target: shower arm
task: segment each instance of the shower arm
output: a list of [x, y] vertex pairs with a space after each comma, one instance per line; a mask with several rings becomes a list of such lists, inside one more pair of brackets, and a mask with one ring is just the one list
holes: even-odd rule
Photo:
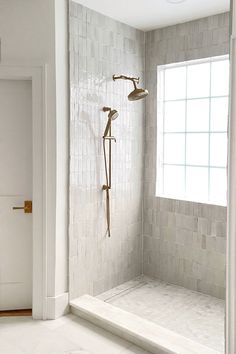
[[135, 83], [139, 84], [139, 82], [140, 78], [138, 77], [139, 78], [124, 76], [126, 75], [118, 75], [120, 76], [116, 75], [113, 75], [113, 81], [119, 80], [120, 79], [125, 80], [129, 80], [133, 82], [135, 85]]

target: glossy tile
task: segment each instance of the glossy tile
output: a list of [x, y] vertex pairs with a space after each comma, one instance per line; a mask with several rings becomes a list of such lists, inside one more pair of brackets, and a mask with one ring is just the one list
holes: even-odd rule
[[[133, 89], [132, 83], [121, 80], [114, 82], [112, 78], [113, 74], [123, 74], [131, 76], [139, 76], [142, 83], [144, 79], [144, 33], [91, 10], [80, 5], [70, 2], [70, 88], [71, 95], [70, 142], [70, 229], [69, 234], [70, 262], [70, 299], [74, 298], [85, 293], [96, 295], [136, 276], [141, 274], [142, 264], [142, 205], [144, 122], [144, 101], [134, 102], [129, 102], [127, 98], [128, 93]], [[112, 133], [116, 138], [116, 143], [112, 143], [112, 179], [111, 202], [111, 238], [107, 238], [106, 227], [106, 201], [102, 186], [105, 181], [105, 177], [102, 144], [102, 139], [108, 115], [102, 111], [103, 106], [109, 106], [119, 111], [119, 117], [113, 122]]]
[[157, 66], [165, 64], [229, 54], [229, 13], [225, 13], [177, 25], [151, 31], [146, 33], [146, 86], [149, 91], [149, 95], [146, 100], [145, 141], [144, 180], [144, 247], [143, 252], [144, 274], [197, 291], [205, 293], [223, 299], [225, 298], [225, 273], [226, 225], [227, 211], [225, 207], [161, 198], [156, 197], [156, 159], [157, 133]]

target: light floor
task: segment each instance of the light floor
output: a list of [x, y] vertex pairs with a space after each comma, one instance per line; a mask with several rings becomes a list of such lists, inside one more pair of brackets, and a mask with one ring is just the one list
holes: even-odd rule
[[34, 321], [29, 317], [10, 317], [0, 318], [0, 353], [3, 354], [149, 354], [149, 353], [135, 346], [130, 343], [115, 336], [71, 314], [53, 321]]
[[98, 296], [98, 298], [122, 309], [154, 322], [159, 325], [178, 333], [199, 343], [224, 353], [224, 327], [225, 305], [224, 301], [219, 299], [160, 281], [151, 279], [146, 277], [139, 277], [120, 286]]

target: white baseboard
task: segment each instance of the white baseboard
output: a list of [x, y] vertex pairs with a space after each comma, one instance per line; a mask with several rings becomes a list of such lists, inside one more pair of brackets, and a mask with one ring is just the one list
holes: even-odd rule
[[64, 293], [54, 297], [47, 297], [47, 309], [46, 316], [48, 320], [52, 320], [60, 317], [68, 313], [69, 311], [69, 295], [68, 293]]

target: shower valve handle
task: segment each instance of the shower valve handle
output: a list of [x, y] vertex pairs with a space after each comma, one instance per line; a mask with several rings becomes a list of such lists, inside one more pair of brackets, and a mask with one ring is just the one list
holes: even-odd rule
[[104, 185], [103, 185], [102, 189], [105, 190], [110, 190], [112, 188], [110, 186]]

